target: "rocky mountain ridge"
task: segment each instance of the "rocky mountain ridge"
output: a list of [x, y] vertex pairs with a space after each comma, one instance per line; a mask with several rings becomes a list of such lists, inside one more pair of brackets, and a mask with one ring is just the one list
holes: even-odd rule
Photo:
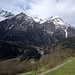
[[22, 13], [15, 15], [9, 19], [8, 18], [4, 20], [3, 19], [0, 23], [0, 33], [1, 37], [0, 35], [0, 40], [13, 41], [19, 41], [25, 43], [27, 45], [33, 45], [40, 46], [44, 45], [43, 46], [47, 45], [51, 45], [53, 43], [57, 41], [61, 41], [62, 39], [75, 36], [75, 28], [71, 27], [71, 25], [66, 22], [64, 22], [61, 18], [56, 16], [57, 17], [53, 17], [53, 16], [47, 19], [43, 20], [39, 19], [40, 18], [35, 17], [35, 19], [26, 15], [26, 14], [22, 12]]
[[11, 19], [9, 18], [15, 17], [13, 16], [15, 15], [10, 12], [0, 9], [0, 21], [2, 21], [6, 19]]

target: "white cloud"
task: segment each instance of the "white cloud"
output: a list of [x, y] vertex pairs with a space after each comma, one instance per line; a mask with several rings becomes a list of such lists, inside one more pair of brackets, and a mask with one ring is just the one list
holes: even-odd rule
[[[32, 9], [30, 9], [25, 12], [29, 12], [27, 13], [32, 16], [33, 15], [37, 15], [39, 17], [43, 18], [47, 18], [51, 16], [59, 16], [63, 19], [69, 23], [73, 24], [74, 25], [75, 24], [74, 20], [75, 14], [75, 0], [39, 0], [34, 3], [32, 3], [30, 4], [31, 8]], [[36, 0], [34, 0], [34, 1], [35, 1]]]
[[27, 15], [32, 16], [37, 16], [41, 18], [47, 18], [53, 16], [59, 16], [63, 19], [69, 23], [74, 25], [75, 23], [74, 19], [75, 17], [75, 0], [10, 0], [12, 1], [8, 0], [3, 0], [5, 1], [1, 0], [0, 3], [0, 7], [7, 10], [12, 12], [15, 13], [25, 12]]

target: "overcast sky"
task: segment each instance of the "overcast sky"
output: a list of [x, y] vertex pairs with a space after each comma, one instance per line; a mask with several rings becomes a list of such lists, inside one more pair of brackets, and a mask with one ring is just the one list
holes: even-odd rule
[[66, 21], [72, 25], [73, 26], [75, 26], [75, 20], [74, 22], [75, 18], [75, 0], [0, 0], [0, 8], [6, 10], [13, 12], [11, 13], [17, 14], [21, 12], [23, 12], [30, 16], [36, 16], [43, 19], [46, 18], [48, 18], [52, 16], [57, 16], [61, 17], [64, 21]]

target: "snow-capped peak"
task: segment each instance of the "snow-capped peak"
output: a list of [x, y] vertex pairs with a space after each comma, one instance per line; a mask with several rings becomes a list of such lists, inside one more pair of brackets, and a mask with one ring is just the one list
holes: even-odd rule
[[3, 20], [12, 18], [12, 17], [15, 15], [10, 12], [3, 10], [0, 9], [0, 21], [4, 21]]
[[21, 13], [17, 15], [16, 14], [16, 19], [22, 20], [21, 19], [28, 21], [33, 22], [33, 18], [28, 16], [24, 13], [23, 12]]
[[70, 27], [71, 25], [64, 21], [58, 16], [53, 16], [49, 18], [48, 17], [47, 21], [52, 22], [55, 24], [56, 29], [60, 28], [59, 27], [63, 28], [61, 27]]
[[71, 25], [64, 21], [59, 17], [58, 16], [56, 17], [53, 18], [55, 19], [51, 18], [51, 20], [56, 24], [66, 26], [70, 27]]
[[59, 16], [51, 16], [51, 19], [59, 18]]
[[37, 17], [33, 17], [34, 21], [40, 23], [41, 24], [45, 22], [45, 20], [40, 19]]
[[71, 25], [64, 21], [58, 16], [53, 16], [47, 19], [47, 21], [48, 23], [53, 22], [55, 26], [55, 29], [62, 28], [63, 29], [65, 33], [65, 37], [67, 38], [68, 34], [67, 29], [68, 31], [68, 27], [71, 27]]

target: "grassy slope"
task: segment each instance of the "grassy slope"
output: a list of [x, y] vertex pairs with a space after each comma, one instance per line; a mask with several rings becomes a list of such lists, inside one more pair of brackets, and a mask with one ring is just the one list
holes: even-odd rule
[[75, 75], [75, 60], [72, 61], [66, 64], [62, 67], [58, 69], [47, 74], [45, 75]]

